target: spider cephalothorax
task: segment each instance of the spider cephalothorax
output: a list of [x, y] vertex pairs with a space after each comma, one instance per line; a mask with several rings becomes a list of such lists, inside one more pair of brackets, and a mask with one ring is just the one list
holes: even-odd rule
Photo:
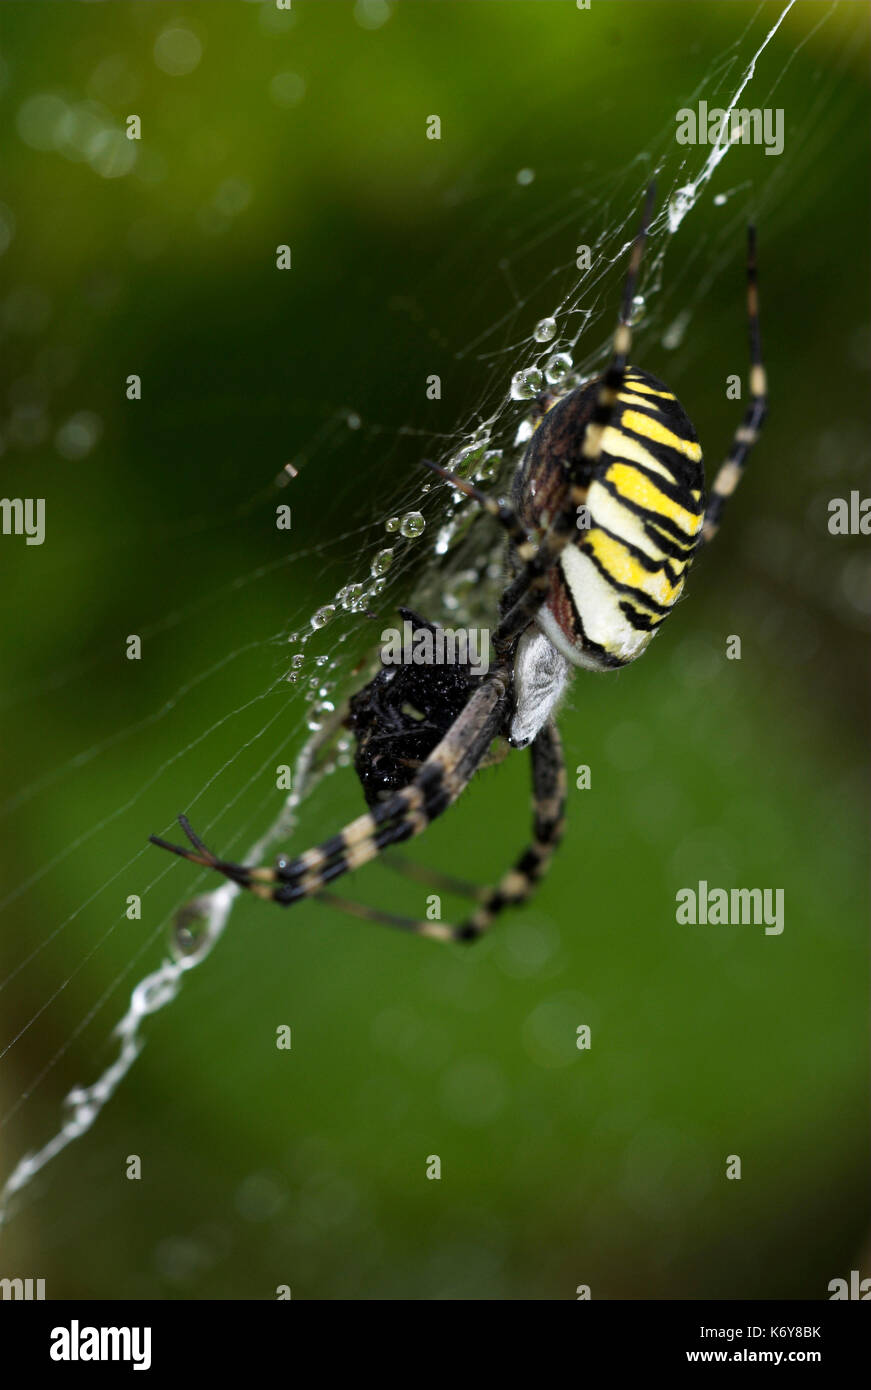
[[[370, 809], [322, 844], [268, 868], [230, 863], [215, 856], [179, 817], [193, 848], [182, 848], [152, 836], [155, 843], [284, 906], [316, 896], [367, 920], [380, 921], [441, 940], [472, 940], [484, 932], [502, 908], [525, 900], [543, 874], [562, 835], [566, 780], [554, 714], [575, 667], [606, 670], [624, 666], [643, 652], [679, 597], [699, 542], [712, 539], [766, 416], [767, 389], [760, 344], [753, 228], [748, 233], [747, 293], [751, 364], [749, 405], [705, 502], [701, 450], [693, 426], [674, 395], [656, 378], [628, 364], [631, 313], [643, 247], [652, 210], [652, 187], [630, 257], [611, 361], [603, 374], [557, 399], [549, 399], [514, 480], [513, 504], [491, 498], [436, 464], [425, 465], [482, 506], [506, 530], [510, 575], [492, 640], [493, 662], [486, 674], [434, 665], [386, 667], [351, 701], [348, 723], [358, 739], [356, 766]], [[493, 889], [479, 889], [405, 865], [411, 875], [473, 897], [478, 905], [462, 925], [401, 917], [357, 904], [325, 891], [331, 881], [369, 861], [388, 847], [418, 834], [455, 801], [487, 759], [493, 739], [504, 734], [516, 748], [530, 746], [534, 813], [532, 842]], [[405, 610], [417, 630], [437, 631], [434, 626]]]

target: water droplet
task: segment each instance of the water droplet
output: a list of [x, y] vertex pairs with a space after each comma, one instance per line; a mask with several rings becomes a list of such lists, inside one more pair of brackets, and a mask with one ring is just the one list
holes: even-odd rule
[[727, 195], [722, 193], [715, 195], [713, 202], [715, 206], [723, 206], [727, 201]]
[[553, 386], [561, 383], [573, 367], [573, 362], [569, 353], [556, 353], [551, 356], [545, 364], [544, 372], [547, 383]]
[[359, 610], [365, 600], [364, 587], [360, 582], [346, 586], [339, 594], [341, 604], [343, 609], [354, 612]]
[[690, 183], [676, 190], [668, 205], [668, 223], [670, 232], [674, 233], [678, 228], [684, 217], [693, 205], [697, 195], [696, 185]]
[[323, 700], [312, 706], [309, 712], [306, 722], [308, 728], [312, 731], [319, 731], [323, 726], [325, 717], [334, 712], [335, 706], [328, 700]]
[[385, 578], [377, 578], [370, 585], [367, 597], [370, 597], [380, 595], [384, 590], [387, 582]]
[[688, 310], [682, 310], [663, 334], [662, 343], [666, 349], [673, 350], [681, 344], [690, 320], [690, 314]]
[[500, 470], [503, 459], [501, 451], [497, 450], [490, 450], [484, 454], [475, 476], [477, 481], [488, 481], [493, 479]]
[[420, 512], [413, 511], [406, 514], [402, 519], [400, 530], [401, 535], [407, 538], [412, 539], [421, 535], [425, 528], [425, 519]]
[[334, 615], [336, 610], [334, 604], [328, 604], [319, 609], [311, 618], [311, 627], [316, 630], [324, 627]]
[[464, 447], [457, 451], [448, 462], [447, 469], [460, 477], [467, 477], [472, 470], [474, 464], [482, 457], [484, 450], [483, 444], [472, 444]]
[[302, 666], [305, 658], [301, 652], [292, 656], [291, 663], [292, 668], [297, 669]]
[[180, 909], [175, 915], [170, 929], [169, 942], [171, 952], [176, 960], [185, 959], [195, 954], [208, 942], [209, 914], [207, 905], [200, 899], [194, 899]]
[[373, 576], [380, 576], [386, 574], [393, 562], [393, 550], [389, 548], [385, 548], [376, 553], [371, 563], [371, 572]]
[[630, 324], [634, 326], [640, 322], [643, 318], [646, 307], [646, 301], [644, 295], [638, 294], [633, 297], [630, 315]]
[[385, 522], [385, 530], [391, 533], [396, 532], [400, 526], [400, 519], [397, 515], [389, 518]]
[[544, 382], [543, 374], [540, 369], [534, 367], [520, 370], [512, 377], [510, 392], [511, 398], [517, 400], [524, 400], [531, 399], [540, 392]]
[[327, 655], [319, 655], [315, 661], [315, 665], [319, 667], [326, 665], [329, 659]]
[[538, 322], [534, 330], [534, 336], [535, 340], [542, 343], [551, 341], [555, 337], [557, 330], [556, 320], [552, 317], [545, 317]]
[[362, 423], [361, 418], [356, 412], [350, 412], [347, 416], [346, 422], [349, 429], [355, 430], [359, 429]]
[[527, 186], [532, 183], [535, 177], [535, 173], [533, 169], [529, 168], [523, 168], [517, 172], [516, 179], [517, 183], [522, 186]]

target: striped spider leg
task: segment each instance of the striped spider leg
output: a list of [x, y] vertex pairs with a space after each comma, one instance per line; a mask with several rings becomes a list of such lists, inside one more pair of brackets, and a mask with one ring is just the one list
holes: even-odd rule
[[[335, 878], [370, 861], [388, 847], [421, 833], [457, 799], [488, 753], [492, 741], [502, 731], [510, 703], [510, 673], [501, 668], [483, 679], [455, 721], [410, 782], [315, 848], [293, 858], [280, 857], [275, 867], [241, 865], [221, 859], [210, 851], [183, 816], [178, 819], [193, 848], [180, 847], [154, 835], [150, 842], [190, 861], [215, 870], [256, 895], [285, 906], [321, 893]], [[425, 928], [438, 927], [439, 923], [424, 923]]]
[[756, 255], [756, 228], [751, 224], [748, 228], [747, 263], [747, 292], [750, 357], [750, 388], [751, 398], [742, 421], [735, 434], [730, 452], [718, 472], [711, 487], [704, 519], [702, 538], [703, 542], [710, 542], [718, 531], [725, 504], [738, 485], [751, 450], [758, 440], [768, 412], [767, 378], [763, 362], [760, 331]]
[[533, 835], [530, 844], [495, 888], [480, 888], [412, 864], [388, 861], [389, 866], [439, 890], [473, 898], [479, 906], [459, 926], [440, 921], [414, 919], [380, 911], [328, 892], [320, 893], [319, 898], [358, 918], [393, 926], [442, 941], [470, 942], [484, 934], [497, 916], [507, 907], [520, 905], [529, 898], [546, 872], [562, 837], [565, 822], [566, 776], [561, 743], [555, 722], [548, 721], [531, 745], [533, 812]]

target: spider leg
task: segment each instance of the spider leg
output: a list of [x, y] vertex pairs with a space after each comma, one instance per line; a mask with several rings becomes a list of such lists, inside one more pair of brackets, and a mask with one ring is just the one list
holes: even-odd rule
[[214, 858], [211, 852], [200, 838], [196, 834], [193, 830], [186, 816], [182, 815], [178, 819], [181, 827], [187, 837], [198, 851], [210, 859]]
[[[533, 846], [522, 855], [497, 888], [487, 888], [438, 872], [391, 854], [384, 856], [387, 866], [414, 880], [442, 891], [478, 900], [484, 910], [477, 925], [486, 926], [501, 908], [524, 900], [542, 876], [562, 834], [565, 799], [565, 771], [560, 738], [555, 724], [551, 721], [541, 732], [531, 748], [535, 821]], [[524, 875], [526, 880], [522, 897], [515, 896], [519, 886], [517, 873]], [[464, 928], [452, 928], [455, 934]]]
[[455, 488], [475, 501], [505, 529], [515, 546], [520, 559], [525, 562], [533, 557], [537, 548], [536, 544], [520, 521], [512, 506], [503, 500], [494, 498], [483, 492], [457, 475], [429, 460], [421, 460], [421, 465], [436, 473]]
[[469, 942], [483, 934], [490, 926], [497, 915], [507, 907], [518, 905], [527, 900], [546, 873], [553, 855], [562, 837], [565, 823], [566, 777], [562, 744], [555, 723], [550, 720], [541, 730], [531, 745], [532, 782], [534, 817], [532, 842], [498, 884], [484, 896], [478, 909], [454, 931], [455, 939]]
[[[493, 639], [496, 651], [504, 650], [515, 636], [525, 628], [541, 607], [550, 584], [550, 572], [565, 547], [576, 532], [578, 507], [586, 502], [587, 488], [576, 476], [571, 478], [565, 506], [554, 518], [537, 547], [507, 590], [503, 602], [503, 615]], [[604, 434], [612, 417], [624, 379], [632, 339], [630, 321], [644, 246], [652, 214], [655, 186], [652, 182], [647, 191], [640, 227], [632, 246], [618, 323], [614, 336], [611, 359], [601, 379], [596, 403], [585, 428], [580, 457], [586, 476], [599, 460]]]
[[372, 810], [356, 819], [318, 846], [292, 859], [281, 857], [275, 867], [250, 867], [225, 861], [214, 856], [190, 828], [184, 816], [179, 821], [195, 847], [190, 850], [151, 836], [152, 843], [205, 867], [212, 868], [258, 896], [286, 905], [317, 894], [336, 878], [376, 857], [385, 848], [420, 833], [461, 794], [487, 753], [492, 739], [503, 728], [510, 697], [509, 675], [502, 669], [482, 681], [436, 748], [429, 755], [412, 781]]
[[196, 853], [184, 847], [178, 846], [155, 835], [148, 837], [151, 843], [188, 860], [206, 867], [217, 869], [228, 877], [237, 878], [246, 873], [244, 867], [221, 860], [210, 850], [193, 830], [186, 816], [179, 814], [178, 821], [183, 831], [193, 845]]
[[318, 893], [314, 901], [325, 903], [361, 920], [382, 924], [434, 939], [447, 942], [457, 939], [456, 935], [457, 929], [449, 924], [434, 920], [416, 919], [395, 914], [371, 907], [329, 892]]
[[701, 540], [709, 543], [718, 531], [725, 503], [735, 490], [742, 476], [750, 451], [758, 439], [768, 411], [767, 379], [762, 356], [759, 320], [755, 227], [751, 224], [748, 229], [747, 275], [748, 325], [750, 352], [750, 384], [751, 400], [736, 431], [729, 454], [715, 477], [707, 504]]
[[186, 859], [191, 862], [198, 863], [205, 867], [212, 867], [216, 860], [212, 857], [207, 858], [201, 855], [194, 854], [188, 849], [168, 841], [152, 833], [149, 837], [149, 842], [154, 845]]
[[394, 854], [385, 854], [384, 859], [385, 865], [394, 871], [412, 880], [446, 893], [478, 899], [485, 897], [487, 890], [482, 887], [421, 865]]
[[481, 906], [459, 926], [437, 920], [415, 919], [374, 908], [328, 892], [317, 893], [317, 900], [327, 903], [359, 919], [390, 926], [439, 941], [468, 943], [475, 940], [487, 930], [497, 915], [507, 907], [519, 905], [528, 898], [545, 873], [563, 832], [566, 789], [565, 768], [561, 744], [555, 724], [551, 721], [541, 731], [531, 746], [534, 816], [533, 842], [494, 889], [481, 889], [407, 864], [403, 870], [412, 870], [412, 876], [450, 891], [477, 897]]
[[[401, 855], [387, 851], [383, 856], [383, 863], [393, 871], [413, 880], [434, 888], [438, 891], [480, 900], [486, 897], [488, 890], [479, 884], [474, 884], [420, 864]], [[507, 740], [499, 740], [500, 745], [495, 753], [488, 751], [481, 760], [478, 769], [494, 766], [502, 762], [511, 749]]]

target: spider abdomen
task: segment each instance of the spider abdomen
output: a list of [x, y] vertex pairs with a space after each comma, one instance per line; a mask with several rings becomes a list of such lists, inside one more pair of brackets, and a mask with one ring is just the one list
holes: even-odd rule
[[[374, 807], [411, 782], [427, 758], [462, 711], [480, 680], [466, 659], [448, 664], [385, 664], [364, 688], [351, 697], [346, 725], [353, 731], [356, 740], [355, 767], [368, 804]], [[423, 630], [434, 636], [438, 628], [406, 607], [398, 609], [413, 637]]]
[[572, 482], [585, 489], [585, 504], [579, 509], [577, 536], [566, 546], [552, 572], [548, 595], [536, 619], [540, 628], [571, 663], [600, 670], [622, 666], [642, 653], [680, 595], [701, 531], [704, 509], [702, 454], [694, 428], [673, 393], [648, 373], [629, 367], [610, 423], [603, 432], [601, 454], [593, 466], [583, 456], [584, 429], [596, 403], [600, 381], [590, 381], [556, 402], [544, 416], [532, 438], [515, 480], [515, 502], [526, 526], [544, 529], [566, 504]]

